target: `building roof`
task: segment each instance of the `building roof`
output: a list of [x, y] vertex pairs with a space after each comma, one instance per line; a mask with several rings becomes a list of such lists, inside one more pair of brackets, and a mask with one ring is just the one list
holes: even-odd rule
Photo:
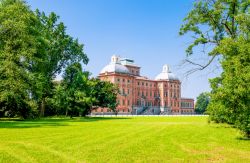
[[120, 61], [122, 65], [136, 67], [140, 67], [138, 66], [134, 63], [134, 60], [127, 58], [121, 58]]
[[164, 65], [163, 68], [162, 72], [156, 76], [155, 80], [179, 80], [175, 74], [171, 72], [169, 66], [168, 65]]
[[127, 73], [128, 75], [129, 71], [128, 68], [121, 64], [119, 57], [118, 57], [114, 55], [114, 56], [111, 57], [111, 62], [102, 69], [100, 73], [103, 74], [101, 73], [112, 72], [123, 73]]

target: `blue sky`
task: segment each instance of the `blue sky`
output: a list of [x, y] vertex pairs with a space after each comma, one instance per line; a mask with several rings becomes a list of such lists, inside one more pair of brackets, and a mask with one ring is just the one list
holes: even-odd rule
[[[196, 98], [202, 92], [209, 90], [209, 84], [208, 79], [219, 74], [218, 71], [212, 72], [214, 65], [207, 70], [190, 75], [187, 79], [184, 74], [189, 67], [179, 66], [185, 58], [185, 49], [190, 41], [190, 36], [179, 36], [178, 32], [184, 17], [192, 8], [193, 0], [26, 0], [33, 10], [38, 9], [48, 14], [54, 12], [60, 16], [60, 20], [67, 26], [67, 32], [72, 36], [79, 39], [79, 41], [85, 45], [84, 51], [88, 55], [90, 62], [84, 69], [90, 71], [96, 77], [103, 67], [110, 62], [110, 57], [114, 54], [124, 57], [134, 59], [137, 65], [141, 66], [141, 74], [153, 79], [161, 71], [164, 64], [170, 64], [172, 71], [182, 80], [182, 96]], [[197, 50], [193, 58], [201, 58], [206, 60], [205, 56]]]

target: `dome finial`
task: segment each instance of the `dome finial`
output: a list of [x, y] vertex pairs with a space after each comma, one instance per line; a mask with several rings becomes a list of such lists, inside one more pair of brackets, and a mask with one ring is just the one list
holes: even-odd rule
[[166, 63], [163, 67], [163, 68], [162, 72], [167, 73], [171, 72], [170, 71], [170, 68]]
[[111, 63], [119, 63], [120, 58], [118, 56], [114, 55], [111, 57]]

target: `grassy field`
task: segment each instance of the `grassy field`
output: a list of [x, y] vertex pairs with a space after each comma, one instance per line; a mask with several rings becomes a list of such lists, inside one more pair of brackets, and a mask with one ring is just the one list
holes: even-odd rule
[[48, 119], [29, 121], [0, 121], [0, 162], [69, 162], [242, 162], [250, 162], [250, 141], [242, 139], [240, 134], [236, 130], [225, 125], [211, 124], [207, 124], [207, 117], [132, 117], [128, 118], [96, 118], [56, 119]]

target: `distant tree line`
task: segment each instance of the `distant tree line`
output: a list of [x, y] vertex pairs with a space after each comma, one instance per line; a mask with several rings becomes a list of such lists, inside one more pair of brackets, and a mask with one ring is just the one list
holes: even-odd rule
[[[81, 44], [75, 39], [66, 33], [66, 26], [61, 22], [59, 22], [59, 16], [52, 12], [47, 16], [45, 13], [38, 10], [32, 11], [26, 2], [22, 0], [0, 0], [0, 116], [31, 118], [53, 115], [84, 116], [90, 113], [91, 110], [100, 107], [107, 107], [114, 111], [116, 107], [116, 102], [117, 88], [113, 84], [97, 79], [90, 79], [90, 73], [82, 70], [82, 64], [87, 64], [89, 60], [87, 56], [83, 51], [83, 44]], [[56, 75], [63, 73], [63, 79], [60, 81], [55, 81]]]
[[180, 30], [180, 36], [190, 32], [193, 34], [192, 38], [194, 39], [186, 51], [188, 56], [192, 55], [194, 47], [202, 47], [203, 52], [207, 49], [208, 55], [211, 59], [204, 65], [187, 60], [190, 63], [194, 66], [198, 66], [193, 71], [204, 69], [218, 57], [222, 68], [222, 72], [220, 76], [210, 80], [211, 88], [210, 96], [211, 98], [207, 111], [212, 121], [217, 122], [228, 123], [241, 130], [246, 137], [250, 137], [250, 0], [199, 0], [195, 1], [193, 9], [188, 13]]

